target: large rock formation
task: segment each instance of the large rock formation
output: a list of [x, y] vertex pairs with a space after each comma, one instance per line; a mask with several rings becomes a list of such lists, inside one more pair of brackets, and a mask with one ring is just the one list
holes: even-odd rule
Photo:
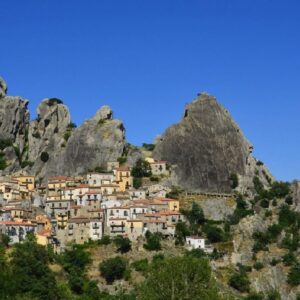
[[86, 172], [88, 170], [100, 166], [104, 167], [107, 161], [115, 161], [122, 155], [126, 146], [125, 131], [122, 121], [112, 119], [113, 112], [107, 105], [98, 110], [95, 116], [77, 128], [73, 125], [68, 108], [57, 98], [46, 99], [41, 102], [37, 109], [37, 119], [29, 123], [29, 112], [27, 108], [28, 101], [24, 100], [19, 97], [12, 97], [6, 96], [7, 87], [5, 82], [1, 78], [0, 83], [0, 140], [10, 143], [2, 149], [7, 163], [6, 173], [19, 170], [22, 167], [39, 178], [44, 179], [54, 175], [74, 175]]
[[62, 156], [60, 171], [58, 166], [57, 172], [71, 175], [83, 173], [88, 169], [92, 169], [99, 166], [101, 167], [105, 167], [107, 161], [115, 161], [122, 156], [126, 143], [125, 138], [125, 130], [122, 122], [118, 120], [113, 119], [113, 114], [111, 109], [107, 106], [103, 106], [92, 119], [88, 120], [73, 132], [66, 146], [65, 151]]
[[29, 112], [27, 108], [29, 101], [21, 98], [22, 97], [16, 97], [6, 96], [7, 86], [4, 80], [0, 78], [0, 140], [9, 140], [17, 146], [21, 154], [24, 149], [27, 133], [29, 121]]
[[[246, 140], [237, 124], [233, 120], [228, 112], [217, 101], [215, 98], [205, 93], [199, 95], [195, 100], [186, 107], [184, 116], [181, 122], [172, 126], [167, 129], [158, 142], [154, 151], [154, 158], [161, 160], [165, 160], [172, 165], [174, 170], [173, 183], [181, 186], [188, 190], [193, 190], [217, 192], [231, 192], [231, 182], [230, 177], [233, 173], [239, 175], [240, 179], [244, 186], [251, 185], [254, 173], [258, 173], [264, 183], [267, 184], [267, 180], [260, 173], [259, 169], [263, 168], [252, 156], [253, 146]], [[263, 171], [269, 175], [268, 170]]]

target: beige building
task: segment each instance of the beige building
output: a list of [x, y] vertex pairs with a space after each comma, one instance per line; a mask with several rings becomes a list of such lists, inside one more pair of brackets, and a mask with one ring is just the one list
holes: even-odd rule
[[122, 191], [123, 192], [132, 187], [132, 179], [131, 172], [129, 167], [120, 167], [118, 168], [113, 170], [115, 177], [115, 182], [119, 185], [120, 191]]

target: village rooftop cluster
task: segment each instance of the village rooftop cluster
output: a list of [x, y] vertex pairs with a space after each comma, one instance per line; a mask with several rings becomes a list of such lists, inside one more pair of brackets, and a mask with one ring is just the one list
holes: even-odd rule
[[[170, 189], [158, 183], [150, 183], [139, 189], [133, 189], [133, 180], [129, 166], [119, 166], [119, 162], [107, 162], [107, 171], [102, 173], [90, 172], [83, 176], [57, 176], [49, 178], [45, 185], [37, 184], [34, 176], [22, 174], [2, 177], [0, 183], [0, 232], [8, 235], [12, 244], [22, 242], [28, 233], [34, 233], [40, 245], [52, 245], [56, 252], [62, 252], [70, 243], [82, 244], [89, 241], [100, 240], [104, 235], [128, 237], [132, 241], [144, 236], [147, 231], [160, 233], [165, 237], [174, 237], [176, 223], [186, 219], [179, 211], [180, 207], [178, 200], [165, 197]], [[166, 162], [161, 162], [152, 161], [150, 164], [153, 175], [165, 175], [167, 171]], [[204, 243], [202, 239], [190, 239], [188, 244], [194, 244], [201, 248]]]

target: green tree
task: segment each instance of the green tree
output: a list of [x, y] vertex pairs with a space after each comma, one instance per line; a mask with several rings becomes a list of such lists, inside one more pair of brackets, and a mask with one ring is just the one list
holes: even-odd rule
[[48, 266], [49, 262], [48, 253], [44, 246], [37, 245], [34, 240], [28, 240], [21, 244], [16, 244], [13, 250], [10, 263], [11, 267], [12, 277], [14, 281], [15, 291], [16, 294], [25, 295], [29, 295], [33, 298], [54, 300], [60, 298], [54, 275]]
[[139, 159], [136, 163], [134, 167], [132, 168], [131, 172], [133, 177], [140, 178], [145, 177], [149, 177], [152, 175], [150, 163], [142, 159]]
[[175, 238], [176, 236], [175, 244], [178, 245], [184, 245], [185, 243], [186, 238], [190, 233], [190, 231], [186, 223], [182, 222], [178, 222], [176, 225], [175, 232]]
[[99, 268], [101, 274], [105, 279], [107, 283], [111, 284], [116, 280], [124, 278], [127, 267], [127, 261], [123, 258], [119, 256], [116, 257], [112, 258], [111, 258], [104, 261], [100, 263]]
[[121, 254], [129, 252], [131, 249], [131, 242], [126, 236], [125, 238], [121, 236], [117, 236], [114, 240], [115, 243], [117, 247], [117, 251], [123, 253]]
[[241, 273], [234, 272], [230, 277], [228, 282], [230, 286], [240, 291], [241, 292], [249, 292], [250, 286], [250, 282], [248, 278], [248, 276], [246, 272], [239, 272]]
[[142, 246], [146, 249], [152, 251], [156, 251], [161, 250], [161, 245], [160, 241], [161, 239], [161, 235], [158, 233], [152, 233], [149, 231], [147, 231], [146, 234], [146, 243]]
[[174, 300], [187, 299], [199, 300], [206, 299], [214, 300], [215, 299], [221, 299], [212, 276], [211, 270], [208, 259], [188, 257], [175, 257], [164, 260], [160, 263], [159, 268], [155, 265], [151, 268], [145, 282], [140, 287], [138, 293], [138, 299], [143, 300], [153, 300], [170, 299]]

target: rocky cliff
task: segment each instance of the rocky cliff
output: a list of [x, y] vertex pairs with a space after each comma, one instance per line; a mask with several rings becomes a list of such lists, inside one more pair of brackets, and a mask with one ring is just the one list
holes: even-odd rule
[[41, 179], [45, 179], [50, 176], [59, 175], [71, 175], [80, 174], [96, 167], [105, 167], [107, 161], [117, 160], [123, 153], [127, 144], [125, 138], [125, 130], [122, 122], [118, 120], [113, 119], [113, 112], [107, 105], [98, 110], [94, 117], [86, 121], [78, 128], [71, 121], [69, 110], [60, 99], [55, 98], [45, 99], [40, 103], [37, 109], [37, 118], [30, 122], [29, 112], [27, 108], [28, 101], [18, 97], [12, 97], [6, 96], [7, 86], [3, 79], [0, 79], [0, 139], [3, 143], [2, 149], [5, 156], [6, 166], [4, 172], [8, 173], [16, 170], [24, 169], [28, 172], [36, 175]]
[[173, 166], [174, 172], [173, 183], [181, 186], [188, 190], [194, 190], [220, 192], [231, 192], [231, 182], [230, 178], [232, 174], [238, 175], [241, 183], [240, 187], [245, 188], [249, 188], [252, 184], [252, 180], [256, 171], [264, 184], [269, 184], [263, 174], [271, 176], [261, 163], [257, 162], [252, 155], [253, 147], [244, 136], [237, 124], [234, 122], [228, 111], [221, 106], [213, 96], [203, 93], [198, 96], [193, 102], [186, 106], [183, 118], [180, 123], [174, 125], [168, 128], [158, 141], [154, 151], [154, 157], [159, 160], [165, 160]]

